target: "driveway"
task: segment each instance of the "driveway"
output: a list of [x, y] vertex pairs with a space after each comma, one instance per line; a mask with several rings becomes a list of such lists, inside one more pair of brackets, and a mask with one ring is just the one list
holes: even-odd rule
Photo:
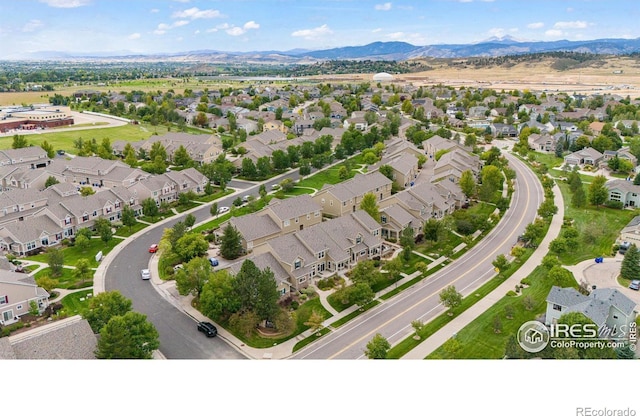
[[598, 288], [615, 288], [635, 302], [638, 305], [640, 305], [640, 291], [636, 291], [620, 285], [617, 280], [617, 277], [620, 273], [621, 264], [623, 256], [618, 254], [613, 258], [604, 258], [603, 263], [595, 263], [594, 259], [585, 261], [573, 266], [566, 266], [564, 267], [573, 272], [574, 276], [578, 282], [585, 281], [590, 287], [595, 285]]

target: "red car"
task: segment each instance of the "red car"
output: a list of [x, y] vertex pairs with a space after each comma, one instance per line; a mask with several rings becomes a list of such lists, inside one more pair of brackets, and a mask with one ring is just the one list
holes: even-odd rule
[[152, 244], [149, 249], [149, 253], [156, 253], [158, 250], [158, 244]]

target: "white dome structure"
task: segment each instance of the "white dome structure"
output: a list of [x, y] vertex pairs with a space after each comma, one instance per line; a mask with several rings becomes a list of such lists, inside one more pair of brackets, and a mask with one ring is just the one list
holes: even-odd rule
[[393, 81], [394, 79], [394, 77], [390, 74], [385, 72], [381, 72], [376, 74], [373, 76], [373, 81]]

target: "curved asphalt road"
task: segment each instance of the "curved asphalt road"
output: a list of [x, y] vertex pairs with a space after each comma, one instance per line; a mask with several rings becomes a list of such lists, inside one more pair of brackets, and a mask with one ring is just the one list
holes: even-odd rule
[[[148, 249], [150, 245], [159, 241], [165, 228], [171, 227], [185, 215], [183, 214], [164, 224], [151, 229], [136, 238], [122, 243], [128, 245], [110, 263], [105, 273], [105, 287], [107, 291], [117, 290], [124, 296], [132, 300], [133, 309], [146, 315], [160, 333], [160, 350], [167, 359], [237, 359], [246, 357], [219, 337], [209, 339], [197, 330], [193, 319], [174, 306], [155, 289], [150, 281], [141, 281], [140, 270], [148, 267], [150, 256]], [[231, 206], [233, 200], [239, 196], [258, 194], [259, 185], [238, 181], [231, 181], [229, 186], [240, 190], [229, 196], [217, 200], [218, 206]], [[210, 204], [191, 212], [196, 218], [196, 223], [211, 219], [209, 211]], [[265, 182], [267, 188], [287, 177], [298, 179], [297, 170]]]
[[445, 310], [439, 299], [439, 294], [442, 289], [453, 284], [465, 297], [495, 275], [492, 262], [497, 255], [509, 253], [517, 238], [536, 217], [538, 207], [545, 197], [540, 183], [531, 170], [515, 157], [507, 154], [511, 166], [516, 172], [516, 184], [511, 205], [496, 228], [479, 243], [464, 255], [422, 282], [388, 300], [329, 334], [292, 356], [297, 359], [359, 359], [364, 357], [363, 353], [369, 340], [377, 333], [381, 333], [393, 345], [413, 333], [411, 322], [417, 319], [427, 323]]

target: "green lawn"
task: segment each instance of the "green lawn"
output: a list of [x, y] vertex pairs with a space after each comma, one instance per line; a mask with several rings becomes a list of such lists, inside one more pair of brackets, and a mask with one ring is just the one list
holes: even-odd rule
[[[571, 204], [571, 194], [569, 188], [564, 182], [560, 182], [559, 186], [562, 192], [565, 206], [565, 216], [574, 219], [574, 225], [580, 233], [578, 248], [559, 255], [561, 262], [569, 265], [600, 256], [612, 256], [612, 247], [622, 228], [634, 217], [639, 214], [637, 210], [623, 210], [601, 207], [587, 206], [586, 208], [576, 209]], [[587, 185], [584, 191], [588, 193]]]
[[[535, 319], [546, 310], [546, 298], [552, 286], [556, 285], [562, 287], [578, 287], [577, 282], [572, 278], [559, 282], [552, 281], [547, 275], [547, 270], [540, 266], [532, 272], [528, 278], [532, 286], [523, 289], [521, 296], [505, 296], [459, 332], [456, 337], [462, 347], [453, 354], [446, 352], [442, 346], [437, 349], [427, 357], [436, 359], [445, 358], [468, 359], [500, 359], [504, 357], [506, 343], [510, 336], [516, 335], [518, 328], [525, 322]], [[525, 296], [532, 296], [535, 305], [532, 310], [527, 310], [524, 306], [523, 300]], [[500, 333], [494, 332], [494, 322], [497, 315], [502, 323], [502, 329]], [[511, 306], [514, 312], [513, 319], [507, 319], [505, 313], [507, 305]]]
[[61, 302], [63, 306], [63, 310], [67, 316], [80, 315], [88, 311], [89, 307], [89, 303], [90, 299], [86, 297], [89, 294], [93, 294], [93, 289], [88, 289], [90, 290], [81, 291], [69, 294], [62, 299]]
[[252, 213], [264, 208], [273, 197], [272, 195], [267, 195], [265, 199], [261, 198], [253, 201], [246, 205], [239, 208], [234, 208], [232, 211], [219, 216], [193, 229], [192, 232], [201, 232], [217, 228], [222, 223], [228, 220], [232, 216], [236, 217]]
[[[345, 161], [333, 167], [319, 172], [318, 172], [298, 182], [297, 186], [302, 187], [310, 187], [319, 190], [326, 184], [334, 184], [345, 181], [338, 176], [340, 167], [345, 166]], [[362, 162], [362, 158], [361, 153], [349, 159], [351, 163], [352, 167], [348, 177], [351, 178], [357, 173], [357, 170]]]
[[205, 195], [201, 196], [196, 199], [197, 201], [207, 203], [233, 193], [234, 191], [230, 189], [227, 189], [223, 191], [218, 188], [216, 188], [216, 190], [210, 195]]
[[297, 186], [290, 191], [285, 194], [288, 197], [297, 196], [305, 194], [313, 194], [314, 190], [313, 189], [305, 188], [301, 188]]
[[[74, 278], [73, 274], [74, 270], [72, 269], [64, 268], [61, 276], [52, 279], [58, 280], [59, 284], [58, 283], [57, 288], [64, 289], [74, 289], [80, 287], [89, 287], [93, 285], [93, 280], [86, 280], [83, 284]], [[48, 267], [39, 271], [33, 276], [37, 283], [42, 277], [50, 276], [50, 270]]]
[[[152, 126], [148, 124], [142, 124], [138, 125], [127, 125], [115, 127], [90, 129], [91, 130], [83, 130], [45, 133], [34, 135], [26, 135], [29, 145], [39, 145], [45, 140], [56, 149], [63, 149], [70, 153], [74, 153], [74, 141], [80, 138], [84, 140], [91, 140], [95, 138], [99, 144], [105, 138], [109, 138], [112, 144], [116, 141], [123, 140], [129, 142], [133, 142], [149, 138], [156, 131], [159, 135], [166, 134], [168, 130], [166, 126]], [[12, 140], [4, 140], [0, 142], [0, 149], [6, 149], [11, 148]]]
[[148, 225], [143, 223], [137, 222], [136, 224], [130, 227], [126, 226], [122, 226], [117, 229], [115, 235], [118, 236], [124, 237], [128, 237], [143, 229], [147, 227]]
[[[114, 238], [106, 244], [101, 240], [93, 237], [90, 241], [88, 249], [83, 252], [75, 247], [67, 247], [63, 249], [64, 264], [67, 265], [75, 266], [79, 259], [89, 259], [90, 267], [95, 268], [99, 265], [95, 258], [96, 254], [101, 251], [105, 257], [116, 245], [123, 241], [122, 239]], [[36, 261], [46, 263], [48, 262], [46, 253], [26, 257], [26, 260]]]

